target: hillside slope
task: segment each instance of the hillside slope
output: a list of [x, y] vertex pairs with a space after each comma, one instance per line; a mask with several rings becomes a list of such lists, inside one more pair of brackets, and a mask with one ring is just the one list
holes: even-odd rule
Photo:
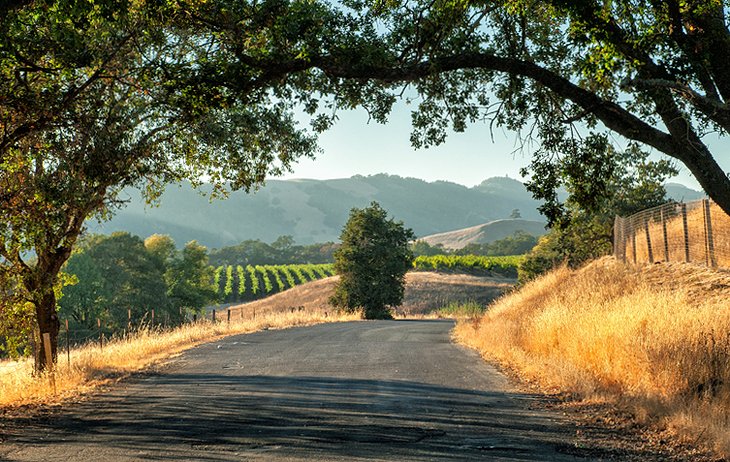
[[441, 181], [431, 183], [416, 179], [385, 175], [374, 175], [322, 181], [312, 180], [271, 180], [256, 193], [233, 192], [227, 199], [211, 201], [186, 184], [167, 186], [159, 207], [146, 207], [137, 191], [125, 190], [121, 198], [127, 201], [127, 205], [118, 211], [111, 221], [101, 224], [92, 221], [87, 224], [91, 232], [109, 233], [123, 230], [144, 237], [154, 233], [170, 234], [180, 247], [193, 238], [212, 249], [234, 244], [247, 239], [259, 239], [268, 243], [282, 235], [292, 235], [298, 244], [336, 241], [351, 209], [368, 205], [377, 200], [391, 215], [421, 236], [472, 226], [507, 217], [517, 208], [525, 219], [541, 220], [536, 208], [538, 204], [520, 182], [509, 178], [490, 179], [473, 188]]
[[523, 231], [534, 236], [540, 236], [546, 233], [545, 222], [521, 219], [501, 219], [475, 226], [457, 230], [425, 236], [419, 239], [433, 246], [440, 245], [447, 249], [459, 249], [464, 247], [469, 244], [485, 244], [504, 238], [513, 234], [518, 231]]

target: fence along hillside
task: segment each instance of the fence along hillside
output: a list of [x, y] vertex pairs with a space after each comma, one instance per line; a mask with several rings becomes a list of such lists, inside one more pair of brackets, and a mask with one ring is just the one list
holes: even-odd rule
[[690, 262], [711, 267], [730, 268], [730, 217], [708, 198], [686, 203], [670, 203], [642, 211], [628, 217], [616, 217], [614, 227], [614, 256], [625, 262], [640, 264], [662, 262]]

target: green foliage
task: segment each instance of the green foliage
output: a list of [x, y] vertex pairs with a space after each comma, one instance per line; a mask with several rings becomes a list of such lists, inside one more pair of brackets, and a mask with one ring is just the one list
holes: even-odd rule
[[506, 277], [517, 277], [517, 269], [524, 257], [520, 256], [489, 256], [467, 255], [436, 255], [431, 257], [422, 256], [416, 257], [413, 262], [413, 268], [417, 270], [426, 271], [437, 271], [464, 272], [494, 274]]
[[225, 271], [226, 279], [224, 287], [224, 292], [223, 290], [224, 297], [229, 298], [233, 293], [233, 265], [227, 265]]
[[387, 218], [387, 212], [374, 201], [369, 207], [362, 209], [352, 209], [350, 216], [342, 231], [341, 238], [342, 245], [335, 253], [334, 271], [341, 276], [331, 300], [332, 304], [346, 311], [363, 310], [363, 316], [367, 319], [392, 318], [391, 307], [399, 305], [403, 298], [405, 282], [405, 274], [412, 265], [413, 257], [408, 244], [414, 237], [413, 231], [405, 228], [403, 224]]
[[309, 279], [309, 281], [313, 281], [317, 279], [318, 279], [318, 275], [315, 272], [315, 265], [305, 265], [301, 268], [304, 273], [306, 274]]
[[128, 327], [128, 309], [134, 326], [150, 320], [153, 308], [158, 322], [178, 323], [183, 321], [180, 315], [181, 309], [197, 311], [217, 298], [213, 282], [213, 269], [208, 265], [206, 248], [191, 240], [182, 251], [177, 251], [172, 240], [167, 236], [154, 235], [142, 242], [140, 238], [124, 233], [115, 233], [110, 236], [89, 236], [67, 262], [64, 270], [76, 279], [76, 283], [64, 290], [64, 295], [59, 301], [61, 315], [70, 320], [71, 325], [83, 329], [95, 329], [98, 318], [110, 333], [119, 332]]
[[295, 287], [296, 283], [293, 274], [293, 268], [289, 266], [281, 266], [280, 270], [284, 276], [287, 284], [289, 288]]
[[205, 306], [217, 300], [218, 287], [214, 281], [214, 269], [209, 265], [206, 248], [195, 241], [189, 241], [181, 252], [175, 254], [173, 258], [168, 261], [165, 278], [168, 288], [167, 293], [173, 307], [178, 309], [172, 312], [179, 314], [179, 308], [184, 308], [194, 311], [199, 311]]
[[250, 279], [251, 283], [251, 292], [255, 297], [259, 292], [259, 279], [255, 268], [251, 265], [247, 265], [246, 270], [249, 274]]
[[496, 256], [501, 256], [520, 255], [528, 253], [537, 243], [538, 239], [532, 235], [520, 230], [516, 232], [511, 236], [488, 243], [484, 244], [469, 244], [462, 248], [452, 252], [457, 255], [473, 255]]
[[222, 288], [224, 284], [222, 279], [225, 269], [225, 264], [220, 266], [216, 267], [214, 271], [214, 275], [213, 284], [217, 293], [222, 293], [223, 289]]
[[595, 149], [600, 150], [592, 155], [603, 158], [608, 177], [605, 183], [596, 191], [597, 185], [592, 182], [594, 173], [569, 160], [558, 172], [565, 183], [570, 195], [560, 216], [548, 235], [542, 237], [520, 266], [519, 277], [521, 281], [526, 281], [561, 264], [574, 268], [587, 261], [610, 253], [612, 249], [612, 226], [615, 215], [628, 215], [640, 210], [660, 205], [665, 202], [665, 191], [663, 184], [668, 177], [677, 174], [677, 170], [665, 160], [651, 161], [646, 153], [633, 146], [622, 152], [618, 152], [605, 142], [595, 141]]
[[439, 255], [447, 253], [444, 248], [441, 244], [433, 246], [427, 242], [422, 240], [417, 240], [411, 244], [411, 250], [414, 256], [432, 256]]
[[246, 282], [245, 272], [243, 266], [237, 264], [236, 268], [238, 280], [238, 290], [237, 290], [239, 298], [245, 294], [246, 290]]
[[264, 266], [256, 265], [256, 271], [260, 274], [263, 281], [266, 294], [269, 294], [273, 292], [273, 286], [266, 269]]
[[79, 249], [68, 261], [64, 271], [78, 278], [78, 283], [65, 289], [63, 298], [59, 299], [60, 311], [76, 325], [85, 328], [95, 328], [98, 319], [113, 330], [120, 330], [126, 327], [128, 319], [128, 309], [132, 309], [132, 317], [135, 322], [140, 320], [153, 308], [160, 314], [172, 311], [172, 305], [168, 295], [164, 269], [159, 264], [159, 255], [148, 252], [141, 238], [126, 233], [118, 232], [108, 236], [91, 236], [84, 241]]
[[285, 285], [280, 275], [280, 267], [271, 266], [267, 265], [268, 266], [264, 266], [265, 270], [273, 277], [276, 284], [277, 291], [281, 291], [285, 290]]
[[299, 284], [302, 284], [308, 282], [308, 281], [304, 273], [303, 268], [299, 265], [293, 265], [291, 268], [291, 272], [293, 272], [297, 279]]
[[333, 254], [336, 244], [330, 242], [303, 246], [295, 244], [292, 236], [281, 236], [271, 244], [267, 244], [258, 240], [247, 240], [236, 245], [214, 250], [210, 253], [210, 260], [213, 265], [232, 265], [241, 264], [262, 265], [277, 265], [318, 263], [329, 263], [333, 261]]

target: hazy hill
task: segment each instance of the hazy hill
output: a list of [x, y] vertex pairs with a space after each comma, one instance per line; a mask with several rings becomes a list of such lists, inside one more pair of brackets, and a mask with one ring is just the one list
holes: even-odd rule
[[[524, 220], [544, 221], [535, 208], [539, 205], [519, 181], [505, 177], [491, 178], [472, 188], [444, 181], [428, 182], [418, 179], [380, 174], [332, 180], [270, 180], [257, 193], [232, 192], [228, 199], [211, 201], [186, 184], [168, 186], [158, 207], [147, 207], [135, 190], [126, 190], [122, 195], [129, 203], [117, 213], [111, 221], [101, 224], [89, 222], [90, 231], [106, 233], [122, 230], [144, 237], [154, 233], [170, 234], [180, 247], [193, 238], [212, 249], [232, 245], [247, 239], [259, 239], [268, 243], [282, 235], [291, 235], [300, 244], [337, 240], [351, 208], [367, 206], [373, 200], [377, 201], [393, 216], [413, 229], [418, 237], [481, 225], [509, 217], [513, 209], [518, 209]], [[686, 198], [696, 191], [673, 187], [673, 192]]]
[[476, 225], [509, 217], [513, 209], [518, 209], [524, 219], [541, 220], [536, 208], [538, 204], [517, 180], [506, 178], [492, 178], [473, 188], [448, 182], [439, 181], [431, 183], [417, 179], [381, 174], [331, 180], [271, 180], [256, 193], [233, 192], [227, 199], [211, 201], [186, 184], [167, 186], [159, 207], [146, 207], [137, 191], [127, 189], [123, 195], [129, 203], [115, 214], [111, 221], [101, 224], [89, 222], [90, 231], [108, 233], [122, 229], [144, 237], [154, 233], [170, 234], [179, 246], [194, 238], [211, 249], [236, 244], [246, 239], [260, 239], [269, 243], [281, 235], [292, 235], [298, 244], [337, 240], [351, 208], [368, 206], [371, 201], [377, 201], [393, 216], [413, 229], [418, 237]]
[[702, 199], [707, 197], [704, 192], [697, 191], [689, 188], [684, 185], [676, 183], [668, 183], [664, 186], [667, 193], [667, 197], [679, 202], [688, 202], [693, 200]]
[[461, 229], [422, 237], [421, 239], [431, 245], [441, 245], [445, 248], [450, 249], [459, 249], [464, 247], [469, 244], [483, 244], [492, 242], [506, 237], [512, 235], [517, 231], [523, 231], [534, 236], [538, 236], [546, 234], [545, 223], [541, 221], [528, 220], [522, 219], [502, 219], [475, 226]]

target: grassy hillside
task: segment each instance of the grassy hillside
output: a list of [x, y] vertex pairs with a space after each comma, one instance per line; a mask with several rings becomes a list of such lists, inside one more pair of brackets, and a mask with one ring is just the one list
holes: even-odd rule
[[210, 201], [186, 184], [167, 186], [159, 207], [145, 206], [137, 191], [125, 190], [121, 198], [129, 201], [110, 221], [100, 225], [95, 222], [88, 223], [90, 231], [108, 233], [115, 231], [127, 231], [144, 237], [154, 233], [170, 234], [179, 246], [194, 238], [211, 249], [234, 245], [246, 239], [260, 239], [269, 243], [281, 235], [292, 235], [299, 244], [333, 241], [337, 240], [351, 208], [367, 206], [374, 200], [421, 236], [472, 226], [509, 216], [513, 209], [519, 209], [525, 219], [541, 220], [536, 208], [540, 203], [533, 200], [521, 182], [507, 178], [491, 179], [474, 188], [441, 181], [431, 183], [416, 179], [385, 175], [375, 175], [323, 181], [309, 180], [271, 180], [256, 193], [233, 192], [226, 200]]
[[478, 322], [465, 322], [458, 325], [456, 335], [461, 342], [478, 349], [484, 356], [512, 367], [524, 377], [561, 390], [588, 398], [598, 397], [630, 405], [637, 413], [687, 435], [710, 442], [723, 454], [730, 455], [730, 307], [727, 303], [730, 292], [730, 275], [687, 264], [659, 264], [638, 268], [627, 267], [607, 257], [578, 270], [559, 269], [540, 278], [496, 302]]
[[462, 248], [469, 244], [484, 244], [493, 242], [511, 236], [518, 231], [523, 231], [534, 236], [540, 236], [546, 233], [545, 222], [541, 221], [508, 218], [497, 220], [471, 227], [425, 236], [420, 239], [433, 246], [442, 245], [444, 248], [453, 250]]

